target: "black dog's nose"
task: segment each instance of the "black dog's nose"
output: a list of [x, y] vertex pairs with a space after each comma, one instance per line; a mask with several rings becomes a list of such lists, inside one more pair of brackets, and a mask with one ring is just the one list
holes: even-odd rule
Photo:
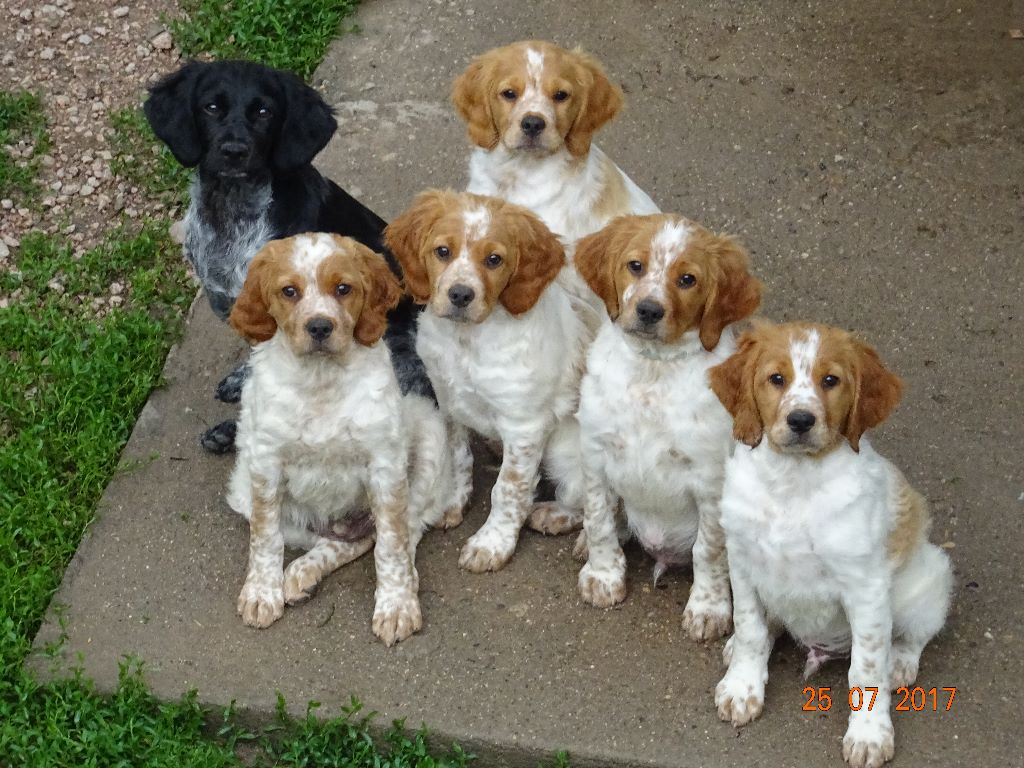
[[792, 431], [798, 434], [803, 434], [809, 431], [814, 425], [816, 421], [816, 417], [811, 412], [804, 410], [794, 410], [788, 414], [786, 420], [788, 425]]
[[664, 307], [659, 303], [650, 299], [644, 299], [636, 306], [636, 314], [641, 323], [645, 325], [651, 325], [657, 323], [664, 317], [665, 311]]
[[236, 162], [246, 159], [250, 151], [249, 145], [240, 141], [225, 141], [221, 146], [221, 152], [225, 159]]
[[334, 325], [332, 321], [326, 318], [321, 317], [317, 317], [308, 321], [305, 326], [307, 332], [315, 341], [322, 342], [330, 336], [334, 329]]
[[521, 122], [521, 129], [527, 136], [534, 137], [540, 134], [546, 128], [546, 123], [542, 117], [534, 115], [526, 115]]
[[466, 308], [475, 297], [475, 291], [470, 287], [460, 284], [455, 284], [449, 288], [448, 293], [449, 299], [454, 306], [460, 308]]

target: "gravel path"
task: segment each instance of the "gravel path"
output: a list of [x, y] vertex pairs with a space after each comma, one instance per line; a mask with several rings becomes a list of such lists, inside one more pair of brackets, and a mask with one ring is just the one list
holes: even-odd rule
[[[25, 89], [40, 95], [48, 123], [50, 150], [40, 158], [39, 182], [42, 189], [40, 205], [19, 208], [12, 199], [0, 200], [0, 268], [7, 259], [2, 251], [16, 252], [22, 237], [31, 230], [66, 235], [78, 254], [97, 244], [122, 215], [129, 221], [148, 217], [173, 218], [178, 212], [146, 196], [145, 192], [112, 172], [110, 113], [141, 104], [147, 83], [176, 66], [181, 57], [159, 17], [175, 10], [173, 3], [64, 1], [47, 4], [0, 0], [0, 89], [11, 91]], [[9, 151], [24, 160], [32, 155], [32, 146], [15, 146]]]

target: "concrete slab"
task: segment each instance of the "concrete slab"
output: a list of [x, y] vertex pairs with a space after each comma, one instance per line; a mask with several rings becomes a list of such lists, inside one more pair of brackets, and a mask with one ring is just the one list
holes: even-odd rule
[[[957, 593], [949, 629], [926, 651], [920, 683], [959, 689], [951, 712], [897, 713], [897, 765], [1024, 765], [1015, 688], [1024, 677], [1021, 643], [1024, 421], [1019, 400], [1024, 369], [1021, 236], [1024, 207], [1024, 45], [1007, 37], [1011, 2], [801, 3], [535, 2], [382, 0], [365, 3], [356, 19], [362, 32], [337, 41], [318, 73], [343, 118], [338, 136], [321, 158], [323, 168], [389, 218], [425, 186], [464, 184], [464, 131], [447, 105], [448, 84], [474, 52], [535, 35], [596, 52], [627, 91], [628, 109], [598, 142], [664, 207], [743, 236], [769, 289], [765, 313], [779, 319], [809, 318], [853, 327], [874, 341], [910, 385], [900, 412], [875, 439], [930, 499], [935, 513], [934, 538], [948, 544], [957, 569]], [[720, 645], [696, 646], [678, 628], [688, 577], [675, 573], [662, 590], [648, 588], [649, 563], [632, 551], [631, 594], [622, 608], [605, 612], [581, 605], [568, 540], [525, 535], [514, 562], [498, 575], [472, 576], [457, 570], [457, 549], [484, 518], [483, 493], [478, 492], [463, 528], [426, 536], [420, 562], [426, 627], [421, 635], [388, 651], [371, 636], [372, 563], [365, 558], [328, 580], [317, 597], [265, 632], [245, 629], [233, 613], [246, 558], [246, 529], [222, 501], [230, 461], [202, 455], [195, 435], [230, 411], [209, 399], [214, 382], [242, 352], [239, 343], [200, 306], [182, 345], [167, 362], [167, 386], [152, 395], [125, 453], [130, 468], [116, 477], [55, 601], [67, 605], [65, 658], [83, 654], [85, 670], [106, 690], [115, 684], [118, 658], [129, 653], [144, 658], [156, 694], [170, 699], [195, 686], [206, 704], [237, 703], [256, 718], [270, 715], [278, 689], [298, 711], [314, 698], [330, 713], [355, 693], [382, 717], [429, 723], [441, 739], [457, 739], [491, 764], [531, 765], [553, 749], [568, 748], [578, 765], [663, 766], [838, 766], [846, 703], [821, 714], [803, 712], [800, 654], [785, 645], [774, 658], [765, 716], [739, 733], [717, 721], [711, 699], [720, 668]], [[810, 682], [842, 691], [845, 671], [837, 663]], [[52, 619], [40, 632], [40, 643], [59, 634]]]

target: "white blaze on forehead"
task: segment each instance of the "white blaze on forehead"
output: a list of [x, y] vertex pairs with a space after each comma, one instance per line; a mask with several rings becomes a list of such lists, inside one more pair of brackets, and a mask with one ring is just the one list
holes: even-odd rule
[[476, 207], [464, 210], [463, 217], [465, 225], [465, 247], [468, 247], [470, 241], [482, 239], [487, 235], [490, 223], [490, 213], [485, 206], [480, 205]]
[[302, 275], [305, 281], [301, 302], [314, 301], [314, 309], [322, 309], [327, 310], [332, 308], [328, 297], [321, 293], [317, 278], [317, 269], [326, 258], [337, 250], [337, 246], [333, 238], [323, 233], [308, 235], [303, 235], [296, 238], [292, 258], [293, 268]]
[[543, 115], [547, 121], [553, 120], [553, 108], [543, 89], [544, 56], [542, 52], [529, 48], [526, 52], [526, 83], [513, 115], [514, 122], [517, 126], [521, 117], [528, 113], [535, 113]]
[[544, 53], [531, 48], [526, 50], [527, 66], [527, 74], [533, 85], [539, 88], [541, 84], [541, 80], [543, 72], [544, 58]]
[[820, 337], [817, 330], [810, 329], [806, 334], [792, 337], [790, 341], [790, 354], [793, 371], [793, 381], [784, 398], [784, 402], [803, 403], [813, 403], [818, 397], [813, 378], [814, 363], [817, 357], [820, 343]]
[[640, 282], [649, 286], [650, 293], [664, 296], [666, 276], [669, 269], [677, 257], [685, 248], [692, 230], [684, 221], [667, 221], [657, 232], [651, 242], [650, 255], [645, 274]]

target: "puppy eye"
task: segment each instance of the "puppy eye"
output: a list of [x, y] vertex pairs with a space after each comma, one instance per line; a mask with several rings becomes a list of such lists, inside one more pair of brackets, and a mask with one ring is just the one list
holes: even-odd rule
[[435, 254], [441, 261], [447, 260], [450, 256], [450, 250], [445, 246], [439, 246], [433, 250]]
[[557, 90], [552, 97], [555, 102], [564, 102], [569, 98], [569, 94], [563, 90]]
[[840, 383], [840, 379], [836, 376], [830, 374], [825, 376], [822, 380], [822, 384], [823, 388], [828, 389], [832, 389]]
[[690, 288], [697, 284], [697, 279], [693, 274], [686, 273], [679, 277], [677, 281], [677, 285], [682, 288]]
[[517, 93], [512, 89], [506, 89], [500, 92], [501, 97], [507, 101], [515, 101], [517, 97]]
[[289, 285], [284, 287], [283, 287], [281, 291], [283, 296], [287, 298], [294, 298], [298, 296], [298, 291], [296, 287]]
[[643, 270], [643, 264], [636, 260], [632, 260], [627, 263], [627, 268], [632, 274], [636, 275], [640, 275]]
[[267, 107], [264, 106], [259, 108], [257, 112], [257, 116], [262, 119], [269, 118], [272, 114], [271, 110]]
[[778, 373], [775, 373], [769, 376], [769, 381], [773, 386], [777, 387], [781, 387], [785, 385], [785, 380], [784, 376]]
[[216, 103], [212, 102], [204, 105], [204, 110], [209, 114], [215, 114], [219, 111], [219, 107]]
[[503, 260], [502, 256], [496, 253], [492, 253], [487, 256], [485, 260], [485, 264], [490, 268], [495, 268], [502, 264]]
[[351, 292], [351, 285], [342, 283], [338, 284], [335, 290], [336, 295], [341, 296], [345, 296]]

